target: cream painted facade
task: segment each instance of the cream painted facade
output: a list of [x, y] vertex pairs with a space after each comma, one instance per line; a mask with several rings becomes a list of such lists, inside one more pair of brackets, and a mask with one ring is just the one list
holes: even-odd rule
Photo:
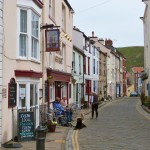
[[[46, 47], [45, 40], [46, 42], [45, 35], [45, 30], [40, 31], [42, 32], [41, 37], [42, 41], [41, 46], [42, 44], [42, 58], [43, 64], [42, 69], [43, 75], [43, 79], [42, 83], [43, 87], [44, 90], [45, 82], [47, 78], [52, 77], [53, 79], [53, 83], [48, 84], [48, 90], [47, 94], [49, 95], [48, 100], [42, 100], [45, 101], [50, 101], [48, 102], [55, 100], [55, 97], [59, 97], [62, 99], [63, 97], [67, 97], [67, 102], [72, 104], [73, 100], [73, 94], [69, 94], [70, 92], [72, 93], [69, 88], [71, 85], [72, 62], [72, 56], [73, 46], [72, 39], [73, 19], [73, 10], [68, 1], [64, 0], [50, 0], [52, 1], [43, 0], [44, 6], [45, 6], [43, 10], [42, 17], [42, 25], [54, 25], [54, 27], [52, 28], [48, 28], [48, 30], [55, 29], [59, 29], [60, 33], [60, 51], [54, 52], [55, 51], [50, 52], [46, 52]], [[46, 91], [43, 91], [44, 93], [45, 95]]]
[[144, 70], [148, 75], [148, 79], [144, 80], [143, 82], [145, 95], [148, 96], [150, 96], [150, 58], [149, 60], [150, 56], [150, 1], [143, 0], [143, 1], [145, 4], [145, 10], [144, 15], [142, 19], [143, 20], [144, 34]]
[[127, 96], [130, 96], [130, 93], [135, 91], [134, 88], [134, 84], [133, 84], [127, 88]]
[[109, 75], [110, 78], [108, 84], [109, 84], [109, 88], [108, 91], [109, 89], [108, 93], [110, 93], [110, 96], [114, 99], [116, 95], [116, 88], [115, 90], [116, 86], [116, 82], [115, 69], [115, 55], [111, 52], [110, 56], [110, 60], [111, 62], [108, 67], [109, 69], [109, 71], [107, 73], [109, 74], [110, 72], [110, 77]]
[[[40, 21], [42, 9], [36, 3], [31, 0], [28, 1], [24, 0], [17, 0], [13, 1], [5, 0], [4, 3], [4, 33], [5, 39], [4, 43], [3, 64], [3, 83], [2, 87], [3, 91], [2, 111], [2, 135], [1, 142], [4, 143], [8, 141], [13, 138], [13, 132], [15, 137], [17, 134], [17, 120], [18, 122], [17, 113], [17, 108], [20, 109], [34, 110], [36, 113], [35, 120], [36, 118], [36, 127], [39, 123], [39, 112], [38, 108], [40, 103], [39, 91], [42, 87], [41, 81], [42, 73], [41, 64], [40, 31], [40, 27], [41, 21]], [[8, 95], [9, 93], [9, 84], [11, 81], [15, 81], [17, 86], [15, 103], [12, 111], [12, 107], [9, 103], [10, 100]], [[33, 30], [32, 25], [36, 25], [35, 30]], [[13, 126], [13, 130], [12, 129]]]
[[0, 13], [1, 11], [0, 16], [0, 147], [2, 143], [2, 89], [3, 75], [2, 76], [3, 70], [3, 56], [2, 58], [3, 54], [3, 41], [4, 43], [3, 36], [3, 29], [4, 31], [3, 22], [3, 0], [0, 0]]
[[[1, 130], [0, 137], [1, 143], [5, 143], [17, 135], [17, 108], [35, 112], [35, 128], [39, 125], [41, 117], [39, 112], [42, 111], [41, 105], [45, 105], [47, 107], [49, 102], [55, 99], [56, 94], [60, 94], [60, 98], [64, 97], [68, 97], [69, 104], [72, 100], [72, 97], [69, 96], [70, 89], [71, 81], [72, 59], [72, 51], [73, 47], [72, 40], [73, 16], [73, 10], [67, 0], [54, 0], [50, 1], [44, 0], [41, 1], [37, 0], [17, 0], [13, 1], [5, 0], [4, 2], [4, 34], [5, 38], [4, 45], [4, 53], [2, 53], [2, 46], [1, 49], [2, 59], [3, 61], [1, 69], [4, 68], [1, 72], [3, 79], [1, 78], [2, 83], [3, 97], [0, 107], [3, 110], [1, 114], [1, 120], [0, 126]], [[56, 52], [46, 52], [45, 40], [45, 29], [41, 29], [45, 25], [54, 25], [53, 29], [59, 29], [60, 34], [60, 51]], [[11, 81], [15, 82], [17, 87], [16, 94], [16, 99], [12, 102], [14, 102], [13, 112], [10, 105], [9, 100], [10, 100], [8, 95], [9, 91], [9, 84]], [[51, 84], [47, 82], [49, 78], [52, 74], [55, 79], [55, 81]], [[1, 29], [1, 34], [3, 31], [3, 29]], [[11, 130], [13, 125], [13, 131]], [[60, 90], [56, 89], [60, 88]]]
[[100, 98], [107, 98], [107, 53], [103, 53], [100, 49], [100, 58], [99, 63], [100, 61], [99, 76], [99, 94]]

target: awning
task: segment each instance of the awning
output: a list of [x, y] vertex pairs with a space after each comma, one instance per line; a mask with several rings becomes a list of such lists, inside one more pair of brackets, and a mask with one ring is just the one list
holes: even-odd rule
[[72, 73], [68, 73], [57, 70], [49, 69], [47, 69], [47, 77], [51, 76], [52, 77], [53, 77], [55, 81], [61, 81], [66, 82], [70, 82], [71, 74]]

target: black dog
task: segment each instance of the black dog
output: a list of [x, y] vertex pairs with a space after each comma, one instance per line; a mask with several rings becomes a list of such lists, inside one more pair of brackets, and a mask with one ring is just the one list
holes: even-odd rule
[[75, 127], [74, 130], [81, 129], [85, 127], [86, 127], [86, 125], [82, 123], [82, 119], [81, 118], [77, 118], [77, 122]]

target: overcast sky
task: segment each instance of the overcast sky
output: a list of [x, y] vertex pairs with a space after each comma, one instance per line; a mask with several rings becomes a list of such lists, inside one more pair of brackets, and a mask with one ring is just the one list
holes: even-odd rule
[[142, 1], [143, 0], [68, 0], [68, 1], [74, 10], [75, 11], [74, 15], [73, 24], [75, 26], [85, 33], [85, 35], [90, 36], [92, 35], [92, 31], [94, 31], [94, 35], [100, 38], [106, 39], [111, 39], [113, 42], [113, 46], [116, 47], [138, 46], [143, 46], [144, 44], [143, 31], [143, 23], [140, 17], [143, 17], [144, 13], [145, 5]]

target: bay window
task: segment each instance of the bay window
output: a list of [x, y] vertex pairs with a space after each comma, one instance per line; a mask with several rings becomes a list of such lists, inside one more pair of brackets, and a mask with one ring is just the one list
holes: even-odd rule
[[19, 47], [20, 51], [19, 49], [19, 56], [26, 57], [27, 45], [27, 11], [25, 10], [20, 10], [20, 34]]
[[40, 52], [39, 47], [39, 29], [40, 31], [39, 22], [39, 17], [35, 12], [30, 9], [21, 9], [20, 7], [19, 12], [19, 23], [18, 28], [19, 26], [19, 56], [18, 56], [21, 60], [21, 58], [31, 60], [31, 59], [34, 60], [39, 61]]
[[38, 57], [38, 52], [39, 46], [38, 48], [39, 42], [39, 38], [38, 40], [39, 36], [39, 18], [36, 14], [32, 12], [32, 48], [31, 57], [35, 58], [36, 60]]

